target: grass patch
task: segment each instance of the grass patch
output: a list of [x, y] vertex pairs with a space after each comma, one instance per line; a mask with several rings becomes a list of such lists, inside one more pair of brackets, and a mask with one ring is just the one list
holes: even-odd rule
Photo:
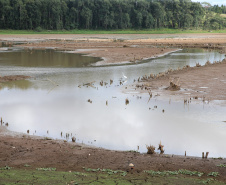
[[119, 174], [122, 176], [126, 176], [127, 174], [127, 172], [120, 170], [116, 170], [116, 171], [109, 169], [102, 169], [98, 168], [98, 169], [84, 168], [87, 172], [104, 172], [108, 174], [108, 175]]
[[[155, 29], [149, 30], [151, 29], [135, 30], [131, 30], [127, 29], [129, 30], [38, 30], [40, 31], [32, 30], [0, 30], [0, 34], [171, 34], [190, 33], [209, 33], [209, 31], [207, 30], [190, 30], [172, 29]], [[215, 33], [226, 33], [226, 30], [213, 30], [210, 32]]]
[[[83, 168], [85, 172], [73, 172], [51, 171], [47, 170], [47, 171], [31, 169], [30, 170], [26, 169], [20, 169], [10, 168], [10, 170], [4, 170], [0, 171], [0, 178], [2, 184], [8, 184], [8, 185], [17, 183], [18, 184], [46, 184], [44, 185], [53, 184], [113, 184], [121, 184], [125, 185], [130, 184], [187, 184], [204, 184], [209, 183], [218, 185], [225, 184], [225, 183], [203, 176], [199, 177], [196, 172], [194, 176], [186, 175], [179, 173], [179, 171], [172, 171], [164, 172], [164, 175], [160, 175], [152, 176], [147, 173], [142, 172], [138, 173], [134, 171], [133, 173], [127, 173], [124, 177], [122, 174], [126, 172], [120, 170], [102, 169], [98, 168], [98, 169]], [[160, 173], [159, 171], [154, 173]], [[192, 174], [195, 172], [191, 172]]]
[[164, 176], [175, 175], [183, 174], [184, 175], [196, 176], [200, 177], [204, 174], [203, 173], [195, 171], [192, 171], [180, 169], [181, 170], [175, 171], [161, 171], [163, 172], [159, 171], [155, 171], [151, 170], [147, 171], [143, 171], [153, 176], [158, 175]]
[[26, 164], [25, 163], [24, 167], [32, 167], [30, 165]]
[[222, 164], [216, 166], [219, 167], [224, 167], [225, 169], [226, 165]]
[[0, 170], [8, 170], [12, 169], [12, 167], [6, 166], [2, 168], [0, 168]]
[[220, 14], [220, 16], [226, 18], [226, 14]]
[[211, 172], [207, 175], [210, 176], [216, 177], [220, 174], [217, 172]]
[[56, 168], [36, 168], [36, 170], [41, 171], [56, 171]]

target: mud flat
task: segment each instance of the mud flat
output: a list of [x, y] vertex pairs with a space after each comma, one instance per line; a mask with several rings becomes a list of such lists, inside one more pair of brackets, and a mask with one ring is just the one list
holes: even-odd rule
[[57, 35], [53, 34], [33, 35], [0, 35], [0, 41], [19, 42], [26, 42], [21, 46], [27, 47], [46, 48], [44, 47], [59, 48], [69, 50], [74, 50], [79, 53], [84, 53], [96, 57], [100, 57], [104, 60], [100, 64], [102, 65], [109, 64], [129, 62], [135, 62], [147, 58], [157, 57], [166, 53], [170, 52], [175, 51], [179, 48], [190, 47], [204, 48], [211, 49], [220, 49], [224, 51], [224, 46], [226, 39], [226, 34], [213, 34], [168, 34], [164, 35], [158, 34], [130, 34], [126, 35], [114, 34], [106, 34], [102, 35], [94, 34], [87, 35], [65, 34]]
[[5, 76], [1, 77], [0, 75], [0, 83], [5, 82], [11, 81], [22, 80], [30, 78], [29, 76], [19, 75], [11, 75], [9, 76]]
[[[226, 77], [225, 73], [226, 67], [226, 61], [225, 59], [222, 61], [211, 64], [206, 63], [206, 65], [202, 66], [191, 67], [187, 66], [182, 69], [173, 70], [169, 70], [164, 73], [159, 74], [155, 76], [152, 75], [143, 77], [141, 79], [137, 86], [142, 92], [146, 89], [149, 93], [158, 94], [163, 97], [169, 99], [181, 100], [186, 103], [192, 100], [199, 100], [206, 103], [213, 102], [211, 101], [220, 103], [224, 105], [226, 104]], [[170, 82], [176, 86], [174, 87], [170, 87]]]

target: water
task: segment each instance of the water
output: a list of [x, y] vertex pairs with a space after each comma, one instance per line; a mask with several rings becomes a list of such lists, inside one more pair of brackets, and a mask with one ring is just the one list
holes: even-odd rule
[[92, 57], [85, 56], [87, 57], [83, 57], [82, 55], [77, 55], [54, 50], [52, 49], [47, 49], [39, 50], [29, 49], [25, 50], [17, 49], [6, 50], [7, 48], [2, 50], [0, 59], [1, 65], [11, 66], [32, 67], [48, 67], [73, 68], [84, 67], [96, 62], [100, 59]]
[[[225, 134], [226, 128], [225, 122], [226, 120], [225, 114], [226, 108], [219, 105], [201, 104], [192, 103], [185, 106], [183, 102], [175, 102], [168, 100], [161, 100], [161, 97], [154, 97], [149, 101], [149, 94], [123, 93], [127, 85], [132, 84], [133, 80], [146, 74], [162, 72], [170, 68], [175, 68], [182, 67], [186, 65], [194, 66], [197, 62], [203, 65], [208, 60], [212, 62], [222, 60], [224, 56], [214, 51], [209, 52], [201, 49], [188, 49], [173, 53], [167, 56], [133, 65], [94, 67], [88, 66], [99, 59], [88, 58], [83, 56], [50, 50], [44, 50], [40, 51], [32, 50], [32, 55], [30, 50], [24, 52], [15, 48], [11, 48], [11, 52], [7, 50], [0, 53], [0, 67], [1, 75], [20, 74], [32, 76], [30, 80], [4, 83], [0, 87], [0, 95], [1, 99], [0, 104], [1, 115], [4, 121], [9, 123], [9, 129], [25, 133], [29, 129], [31, 134], [56, 138], [66, 139], [66, 133], [70, 133], [70, 137], [75, 135], [77, 142], [111, 149], [124, 150], [136, 150], [138, 145], [141, 152], [146, 152], [146, 144], [158, 145], [160, 140], [165, 147], [165, 152], [169, 154], [183, 154], [186, 149], [187, 155], [200, 156], [202, 152], [208, 151], [212, 157], [225, 157], [226, 149], [222, 147], [226, 138]], [[80, 62], [79, 66], [75, 63], [79, 62], [77, 57], [82, 57], [87, 63]], [[84, 83], [92, 82], [93, 86], [83, 86]], [[109, 83], [103, 86], [100, 85], [100, 80]], [[125, 98], [129, 98], [129, 105], [125, 104]], [[123, 81], [124, 85], [120, 85], [120, 81]], [[112, 78], [113, 83], [109, 84]], [[88, 102], [89, 98], [93, 103]], [[123, 73], [128, 78], [124, 78]], [[36, 52], [40, 54], [33, 54]]]

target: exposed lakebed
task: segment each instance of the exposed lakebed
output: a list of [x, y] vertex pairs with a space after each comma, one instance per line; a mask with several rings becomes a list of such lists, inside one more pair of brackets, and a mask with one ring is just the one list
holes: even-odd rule
[[[181, 68], [186, 65], [194, 66], [198, 63], [204, 65], [206, 61], [212, 62], [222, 60], [225, 56], [215, 51], [208, 51], [201, 49], [187, 49], [173, 53], [163, 57], [137, 64], [117, 66], [91, 67], [89, 65], [100, 59], [59, 51], [49, 50], [28, 50], [24, 51], [18, 48], [10, 48], [9, 51], [7, 47], [0, 52], [0, 64], [1, 76], [18, 74], [31, 76], [33, 79], [21, 81], [9, 82], [1, 84], [0, 96], [1, 98], [0, 105], [1, 115], [4, 121], [9, 123], [9, 129], [26, 133], [28, 129], [30, 134], [58, 138], [66, 139], [66, 132], [70, 135], [69, 140], [71, 140], [71, 136], [75, 136], [77, 142], [88, 144], [109, 149], [126, 150], [136, 150], [139, 145], [139, 151], [146, 152], [146, 144], [158, 145], [160, 140], [165, 147], [165, 152], [171, 154], [183, 154], [186, 150], [188, 155], [201, 156], [202, 152], [210, 151], [210, 156], [217, 157], [225, 157], [226, 149], [222, 147], [226, 138], [225, 112], [226, 108], [221, 106], [206, 104], [197, 104], [193, 102], [187, 106], [182, 102], [174, 102], [169, 99], [165, 100], [158, 96], [154, 96], [149, 100], [149, 94], [140, 94], [135, 91], [123, 92], [126, 86], [133, 83], [134, 79], [152, 73], [156, 74], [165, 71], [170, 68], [174, 69]], [[129, 105], [124, 104], [127, 97], [129, 101]], [[99, 85], [102, 80], [108, 84]], [[92, 82], [91, 85], [83, 85]], [[124, 85], [119, 85], [121, 81]], [[112, 79], [113, 83], [109, 84]]]

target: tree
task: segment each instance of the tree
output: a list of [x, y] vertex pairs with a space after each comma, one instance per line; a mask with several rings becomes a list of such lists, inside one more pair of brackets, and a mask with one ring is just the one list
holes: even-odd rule
[[[196, 29], [201, 28], [208, 29], [225, 28], [225, 19], [219, 16], [221, 14], [226, 12], [226, 7], [217, 5], [213, 6], [207, 3], [197, 3], [190, 0], [0, 0], [0, 29], [29, 29], [33, 30], [39, 28], [54, 30], [65, 29], [74, 29], [78, 28], [85, 29], [126, 29], [130, 28], [135, 29], [171, 28], [179, 28], [187, 29], [195, 27]], [[210, 27], [213, 22], [214, 26]]]
[[80, 14], [81, 16], [81, 22], [84, 24], [81, 24], [81, 28], [82, 27], [86, 29], [89, 29], [91, 27], [92, 19], [92, 12], [89, 8], [85, 7], [83, 7]]

